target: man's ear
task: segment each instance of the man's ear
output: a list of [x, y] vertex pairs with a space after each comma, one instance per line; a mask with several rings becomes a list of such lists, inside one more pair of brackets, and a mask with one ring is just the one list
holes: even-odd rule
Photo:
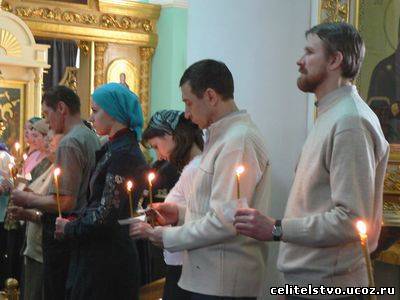
[[208, 100], [209, 104], [212, 106], [216, 106], [218, 104], [219, 100], [219, 96], [215, 91], [215, 90], [211, 88], [207, 88], [204, 94]]
[[58, 110], [61, 114], [61, 115], [65, 116], [65, 115], [69, 114], [69, 109], [67, 105], [63, 101], [59, 101], [57, 104], [57, 112]]
[[343, 55], [340, 51], [336, 51], [333, 55], [331, 55], [328, 67], [331, 71], [337, 70], [339, 67], [340, 69], [343, 62]]

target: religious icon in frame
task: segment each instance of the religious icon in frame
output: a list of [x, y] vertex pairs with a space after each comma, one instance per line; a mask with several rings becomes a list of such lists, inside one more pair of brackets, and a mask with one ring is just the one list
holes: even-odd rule
[[126, 59], [116, 59], [110, 63], [107, 69], [107, 83], [114, 82], [121, 84], [129, 89], [137, 95], [138, 95], [139, 91], [139, 83], [140, 81], [138, 68], [130, 61]]
[[24, 110], [25, 102], [25, 86], [24, 82], [0, 80], [0, 141], [6, 144], [11, 149], [16, 142], [23, 143], [23, 127], [25, 120]]
[[386, 138], [390, 144], [400, 144], [400, 0], [381, 0], [379, 1], [362, 1], [360, 7], [360, 31], [363, 37], [366, 47], [366, 54], [365, 58], [358, 82], [359, 89], [361, 94], [380, 119], [381, 125]]

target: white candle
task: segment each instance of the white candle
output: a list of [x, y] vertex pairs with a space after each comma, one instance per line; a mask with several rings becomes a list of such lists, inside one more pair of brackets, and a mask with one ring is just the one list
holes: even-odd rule
[[53, 173], [54, 177], [54, 179], [56, 190], [56, 198], [58, 209], [59, 216], [61, 219], [61, 208], [59, 194], [59, 182], [58, 178], [61, 172], [61, 169], [57, 167], [58, 168], [55, 168]]
[[155, 174], [152, 172], [151, 171], [148, 175], [149, 189], [149, 204], [151, 205], [153, 202], [152, 185], [152, 183], [155, 178]]
[[242, 173], [243, 173], [245, 169], [244, 166], [241, 165], [237, 167], [236, 171], [237, 187], [237, 197], [239, 200], [241, 196], [240, 193], [240, 177]]
[[[357, 221], [356, 226], [359, 233], [361, 245], [362, 250], [364, 258], [366, 262], [367, 271], [369, 287], [375, 287], [372, 265], [368, 248], [368, 244], [367, 227], [365, 223], [365, 222], [361, 221]], [[377, 299], [376, 296], [372, 295], [371, 294], [370, 299]]]
[[127, 184], [127, 189], [129, 197], [130, 210], [130, 214], [133, 219], [134, 216], [133, 208], [132, 197], [132, 189], [133, 185], [132, 181], [128, 181]]

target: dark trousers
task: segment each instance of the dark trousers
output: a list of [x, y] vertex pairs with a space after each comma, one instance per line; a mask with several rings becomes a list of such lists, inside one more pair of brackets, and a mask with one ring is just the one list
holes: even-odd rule
[[44, 300], [54, 300], [59, 299], [61, 300], [65, 298], [65, 290], [68, 273], [70, 257], [70, 247], [68, 242], [64, 240], [61, 241], [54, 239], [55, 222], [56, 216], [48, 215], [45, 214], [43, 218], [43, 239], [42, 243], [43, 247], [43, 270], [44, 292]]
[[178, 282], [180, 278], [182, 270], [182, 266], [178, 266], [166, 265], [166, 280], [163, 295], [163, 300], [190, 300], [191, 298], [191, 293], [185, 290], [184, 290], [178, 286]]
[[24, 274], [24, 283], [25, 281], [24, 290], [24, 298], [19, 298], [26, 300], [43, 300], [43, 264], [25, 255]]
[[[4, 230], [6, 239], [7, 251], [6, 249], [7, 254], [6, 263], [6, 273], [5, 275], [7, 279], [11, 277], [17, 279], [21, 286], [22, 281], [21, 279], [23, 260], [24, 262], [21, 252], [24, 242], [25, 231], [25, 227], [20, 226], [16, 229]], [[4, 226], [4, 222], [0, 225]]]
[[191, 300], [256, 300], [256, 297], [225, 297], [206, 295], [194, 293], [191, 293]]
[[4, 290], [4, 283], [8, 276], [8, 272], [7, 270], [8, 266], [7, 253], [7, 246], [6, 248], [7, 242], [7, 232], [4, 228], [4, 223], [0, 221], [0, 290]]

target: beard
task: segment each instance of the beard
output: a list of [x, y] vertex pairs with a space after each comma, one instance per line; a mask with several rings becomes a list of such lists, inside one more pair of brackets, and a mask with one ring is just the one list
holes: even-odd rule
[[324, 82], [327, 76], [327, 73], [325, 69], [321, 67], [316, 74], [309, 74], [308, 71], [304, 70], [300, 70], [301, 74], [299, 78], [297, 80], [297, 85], [300, 90], [307, 93], [314, 93], [316, 89], [320, 84]]

